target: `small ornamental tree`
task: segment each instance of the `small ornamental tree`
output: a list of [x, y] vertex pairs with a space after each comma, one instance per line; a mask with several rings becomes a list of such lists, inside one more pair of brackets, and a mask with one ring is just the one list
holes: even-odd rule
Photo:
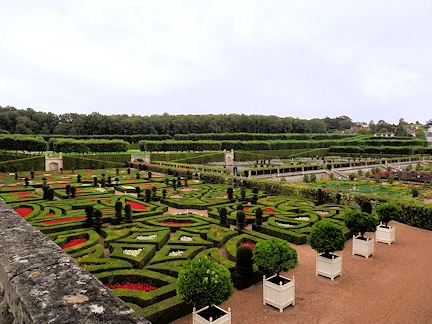
[[228, 213], [226, 208], [225, 207], [221, 207], [219, 210], [220, 221], [220, 225], [226, 227], [227, 223], [227, 213]]
[[330, 258], [332, 252], [339, 251], [343, 250], [345, 243], [345, 238], [342, 229], [336, 224], [327, 219], [322, 219], [314, 224], [308, 237], [308, 241], [313, 249], [319, 253], [323, 253], [323, 256]]
[[226, 268], [221, 265], [214, 263], [206, 257], [203, 257], [198, 260], [190, 260], [185, 263], [179, 272], [177, 282], [177, 294], [179, 298], [192, 305], [192, 306], [200, 308], [205, 306], [218, 305], [228, 299], [233, 294], [233, 286], [230, 273]]
[[76, 197], [76, 193], [77, 189], [75, 186], [71, 186], [70, 190], [71, 192], [71, 198], [75, 198]]
[[361, 204], [360, 208], [362, 212], [364, 212], [370, 214], [372, 213], [372, 206], [370, 202], [368, 201], [363, 201]]
[[132, 223], [132, 209], [130, 205], [128, 203], [127, 206], [126, 204], [124, 208], [125, 214], [125, 222], [128, 223]]
[[94, 226], [95, 231], [99, 234], [100, 234], [102, 226], [102, 212], [99, 210], [94, 210], [93, 216], [94, 220], [93, 226]]
[[231, 200], [233, 199], [233, 188], [229, 187], [228, 189], [227, 187], [227, 191], [226, 189], [228, 199]]
[[258, 228], [262, 225], [263, 221], [263, 211], [259, 206], [255, 211], [256, 225]]
[[245, 212], [242, 210], [238, 210], [236, 216], [237, 222], [237, 226], [241, 229], [245, 227]]
[[162, 191], [162, 198], [165, 199], [166, 197], [167, 191], [168, 190], [164, 189]]
[[289, 245], [287, 241], [277, 238], [271, 238], [273, 239], [259, 241], [255, 246], [253, 250], [253, 261], [258, 266], [259, 270], [267, 276], [277, 274], [279, 280], [281, 271], [286, 271], [296, 266], [298, 262], [298, 258], [297, 251]]
[[93, 216], [94, 210], [93, 206], [89, 205], [88, 204], [85, 208], [86, 218], [86, 227], [92, 227], [93, 225]]
[[114, 207], [115, 207], [115, 219], [111, 222], [113, 222], [113, 225], [119, 225], [121, 222], [123, 218], [122, 216], [123, 206], [122, 202], [118, 200], [117, 200]]
[[393, 219], [398, 219], [402, 216], [403, 212], [402, 208], [394, 203], [389, 202], [387, 203], [383, 203], [378, 206], [377, 207], [375, 211], [378, 216], [379, 221], [385, 224], [386, 227], [388, 227], [388, 222], [389, 222]]
[[364, 234], [367, 232], [375, 232], [378, 224], [378, 220], [374, 214], [370, 214], [363, 212], [359, 210], [354, 210], [346, 215], [344, 219], [345, 224], [349, 228], [351, 232], [356, 234], [360, 233], [362, 239], [364, 239]]
[[150, 202], [151, 200], [152, 192], [150, 188], [147, 188], [145, 191], [145, 200], [146, 202]]
[[81, 181], [82, 176], [78, 174], [77, 177], [77, 183], [80, 183]]

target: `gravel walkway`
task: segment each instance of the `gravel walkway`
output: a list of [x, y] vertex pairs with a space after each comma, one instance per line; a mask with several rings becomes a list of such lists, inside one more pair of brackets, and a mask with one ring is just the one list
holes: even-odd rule
[[[299, 255], [299, 265], [287, 273], [289, 277], [296, 275], [296, 305], [287, 307], [282, 314], [275, 307], [262, 305], [262, 282], [242, 291], [236, 291], [229, 300], [221, 305], [225, 309], [232, 307], [232, 323], [239, 324], [326, 323], [417, 323], [415, 324], [432, 323], [432, 231], [423, 230], [394, 222], [389, 223], [396, 226], [396, 242], [390, 246], [382, 243], [375, 243], [375, 256], [366, 259], [360, 256], [351, 256], [352, 240], [348, 241], [343, 252], [343, 275], [333, 282], [329, 279], [315, 276], [315, 252], [307, 245], [295, 246]], [[191, 314], [172, 323], [178, 324], [192, 324]]]

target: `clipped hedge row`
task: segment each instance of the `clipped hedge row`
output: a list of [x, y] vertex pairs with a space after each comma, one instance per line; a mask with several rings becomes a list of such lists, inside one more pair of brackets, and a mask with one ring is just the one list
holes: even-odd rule
[[0, 162], [0, 172], [2, 172], [4, 167], [4, 172], [13, 172], [16, 167], [17, 171], [41, 170], [45, 170], [45, 157], [43, 156], [35, 156], [33, 157], [25, 158]]
[[49, 145], [50, 149], [56, 152], [71, 153], [103, 152], [124, 152], [128, 150], [128, 142], [121, 140], [101, 140], [103, 139], [95, 140], [79, 140], [71, 139], [62, 138], [50, 140]]
[[0, 149], [5, 150], [33, 151], [38, 152], [42, 152], [47, 150], [47, 144], [42, 137], [27, 136], [21, 135], [0, 135]]
[[432, 154], [432, 147], [416, 146], [366, 146], [362, 147], [358, 146], [334, 146], [330, 148], [329, 153], [341, 153], [348, 154], [346, 153], [367, 154], [398, 154], [404, 155], [427, 154]]
[[309, 140], [338, 139], [353, 138], [359, 135], [345, 134], [331, 134], [327, 133], [309, 134], [285, 133], [279, 134], [251, 133], [204, 133], [202, 134], [178, 134], [174, 135], [174, 140], [191, 140], [195, 141], [202, 140], [239, 140], [243, 141], [258, 140], [292, 140], [290, 139], [299, 140]]
[[114, 168], [119, 168], [123, 167], [124, 163], [118, 162], [113, 162], [96, 159], [92, 159], [84, 157], [76, 156], [63, 156], [63, 169], [88, 169], [95, 168], [93, 169]]

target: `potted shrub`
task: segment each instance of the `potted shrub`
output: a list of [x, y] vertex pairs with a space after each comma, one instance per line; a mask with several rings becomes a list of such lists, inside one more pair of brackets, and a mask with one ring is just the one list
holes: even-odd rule
[[345, 244], [345, 237], [341, 228], [336, 224], [327, 219], [322, 219], [314, 224], [308, 237], [308, 241], [313, 249], [317, 252], [316, 263], [316, 275], [321, 275], [329, 278], [333, 281], [335, 277], [342, 276], [342, 254], [338, 255], [333, 252], [338, 251], [342, 251]]
[[374, 254], [374, 238], [369, 237], [365, 237], [365, 232], [375, 232], [378, 224], [378, 220], [374, 214], [370, 214], [363, 212], [359, 210], [354, 210], [346, 215], [344, 220], [346, 225], [352, 233], [356, 234], [358, 235], [353, 235], [353, 241], [352, 254], [362, 255], [367, 258]]
[[389, 226], [388, 224], [392, 219], [397, 218], [401, 216], [403, 212], [401, 207], [393, 203], [389, 203], [385, 203], [381, 204], [377, 207], [375, 211], [378, 216], [380, 223], [376, 229], [376, 242], [380, 242], [389, 244], [389, 245], [395, 241], [395, 226]]
[[[200, 324], [211, 323], [224, 324], [231, 323], [231, 317], [230, 308], [226, 311], [219, 307], [217, 305], [228, 299], [233, 294], [233, 286], [230, 273], [226, 268], [213, 262], [206, 257], [196, 260], [188, 260], [179, 272], [177, 282], [177, 295], [183, 300], [193, 306], [193, 324]], [[197, 312], [196, 308], [200, 308]]]
[[257, 265], [259, 270], [264, 274], [263, 281], [263, 303], [271, 305], [278, 308], [282, 313], [284, 308], [290, 305], [295, 305], [295, 278], [291, 279], [281, 276], [279, 272], [294, 268], [297, 264], [298, 260], [297, 251], [284, 240], [277, 238], [271, 238], [273, 239], [259, 241], [255, 246], [253, 253], [253, 262]]

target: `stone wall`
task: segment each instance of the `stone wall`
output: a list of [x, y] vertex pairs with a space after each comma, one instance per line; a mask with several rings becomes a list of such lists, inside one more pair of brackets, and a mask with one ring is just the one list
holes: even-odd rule
[[99, 281], [84, 270], [58, 246], [39, 231], [35, 229], [0, 200], [0, 324], [19, 323], [49, 323], [53, 324], [80, 323], [120, 323], [151, 324], [148, 320], [142, 319]]

